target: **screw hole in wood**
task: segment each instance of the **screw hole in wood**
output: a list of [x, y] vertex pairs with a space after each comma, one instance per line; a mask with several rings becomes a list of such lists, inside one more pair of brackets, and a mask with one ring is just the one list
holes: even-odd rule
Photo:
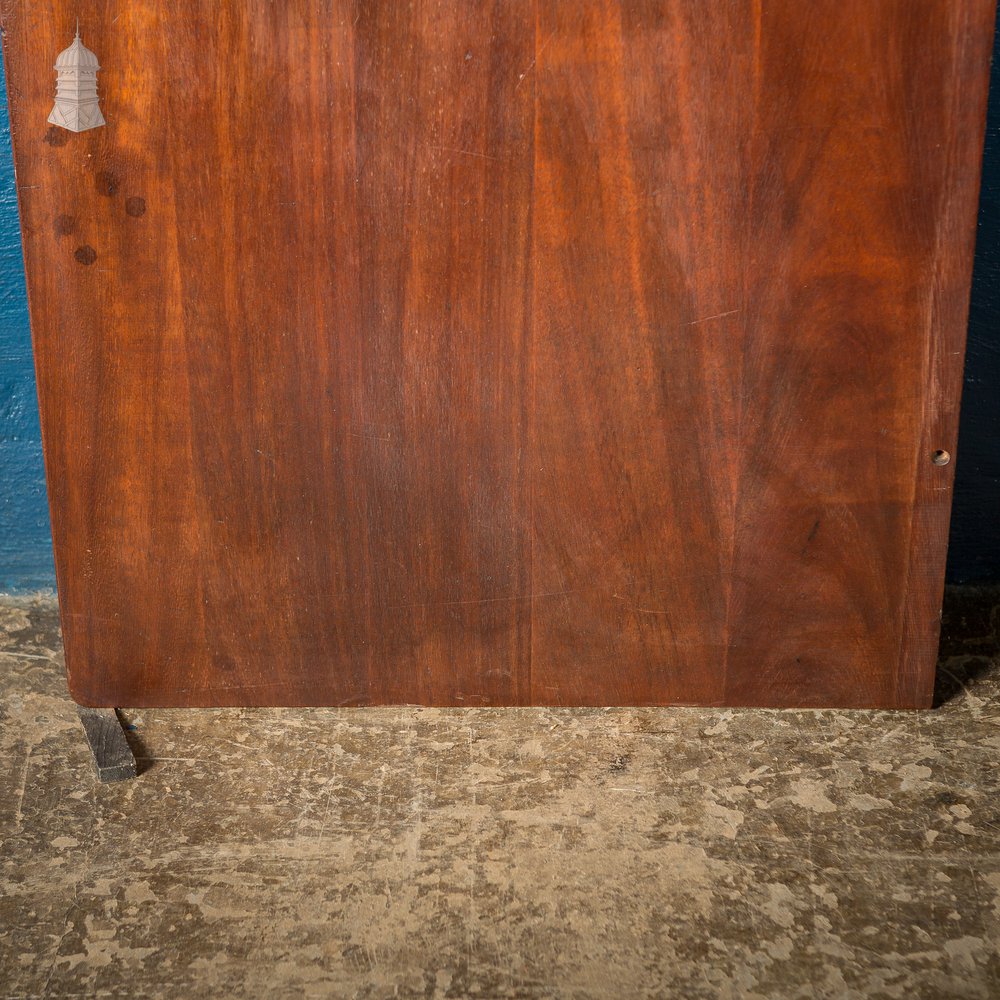
[[939, 449], [934, 452], [932, 456], [932, 462], [937, 466], [945, 466], [949, 464], [951, 460], [951, 456], [948, 451]]

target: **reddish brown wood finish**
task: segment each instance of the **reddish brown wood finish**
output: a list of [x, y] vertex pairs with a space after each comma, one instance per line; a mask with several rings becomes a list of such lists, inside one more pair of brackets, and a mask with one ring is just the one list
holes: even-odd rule
[[[932, 464], [934, 449], [954, 450], [994, 2], [986, 0], [470, 0], [178, 3], [2, 0], [4, 39], [67, 663], [73, 696], [90, 705], [334, 704], [700, 704], [926, 706], [931, 697], [953, 467]], [[98, 53], [105, 128], [76, 135], [48, 127], [55, 54], [69, 43], [78, 13], [84, 42]]]

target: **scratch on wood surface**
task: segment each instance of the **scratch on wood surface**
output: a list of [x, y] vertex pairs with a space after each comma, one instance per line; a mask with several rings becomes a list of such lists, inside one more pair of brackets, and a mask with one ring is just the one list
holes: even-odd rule
[[409, 608], [462, 605], [471, 605], [501, 602], [511, 602], [525, 600], [530, 601], [548, 597], [565, 596], [576, 592], [572, 590], [564, 591], [508, 596], [480, 599], [443, 601], [422, 602], [410, 604], [388, 606], [386, 610], [397, 610]]
[[494, 156], [476, 151], [432, 144], [428, 144], [428, 148], [463, 155], [477, 157], [499, 162], [499, 158]]
[[539, 48], [524, 72], [520, 74], [514, 88], [516, 92], [520, 85], [530, 72], [534, 69], [541, 54], [556, 35], [556, 31], [552, 31]]
[[629, 603], [627, 598], [617, 594], [611, 595], [614, 599], [625, 603], [627, 609], [639, 613], [668, 616], [672, 613], [666, 610], [646, 608]]
[[740, 309], [735, 309], [704, 317], [699, 318], [684, 324], [684, 326], [691, 326], [730, 316], [735, 315], [741, 311]]

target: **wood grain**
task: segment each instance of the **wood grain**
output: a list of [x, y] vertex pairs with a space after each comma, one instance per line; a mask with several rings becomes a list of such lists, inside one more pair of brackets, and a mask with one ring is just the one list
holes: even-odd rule
[[[931, 701], [953, 467], [932, 464], [935, 449], [954, 451], [992, 27], [992, 0], [735, 0], [512, 0], [215, 4], [182, 0], [166, 19], [152, 2], [2, 2], [2, 22], [67, 667], [74, 697], [88, 705], [363, 704], [667, 704], [918, 707]], [[75, 135], [48, 126], [56, 54], [69, 43], [78, 12], [84, 42], [99, 55], [103, 128]]]

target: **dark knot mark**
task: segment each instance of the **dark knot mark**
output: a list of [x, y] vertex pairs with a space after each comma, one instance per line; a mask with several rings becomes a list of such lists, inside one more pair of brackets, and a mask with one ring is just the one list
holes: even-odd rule
[[131, 217], [138, 218], [145, 214], [146, 210], [146, 203], [143, 197], [133, 196], [127, 199], [125, 203], [125, 209], [127, 214]]
[[76, 221], [74, 216], [67, 214], [61, 214], [54, 219], [54, 230], [57, 237], [64, 237], [73, 233], [76, 227]]
[[47, 131], [44, 137], [44, 142], [53, 147], [60, 147], [64, 146], [68, 143], [70, 136], [69, 132], [53, 124]]
[[74, 254], [74, 258], [80, 263], [84, 265], [91, 265], [97, 260], [97, 252], [90, 245], [85, 245], [78, 248]]
[[119, 178], [114, 174], [108, 171], [101, 171], [96, 176], [95, 181], [95, 185], [99, 193], [105, 196], [110, 197], [114, 196], [118, 191], [120, 184]]

